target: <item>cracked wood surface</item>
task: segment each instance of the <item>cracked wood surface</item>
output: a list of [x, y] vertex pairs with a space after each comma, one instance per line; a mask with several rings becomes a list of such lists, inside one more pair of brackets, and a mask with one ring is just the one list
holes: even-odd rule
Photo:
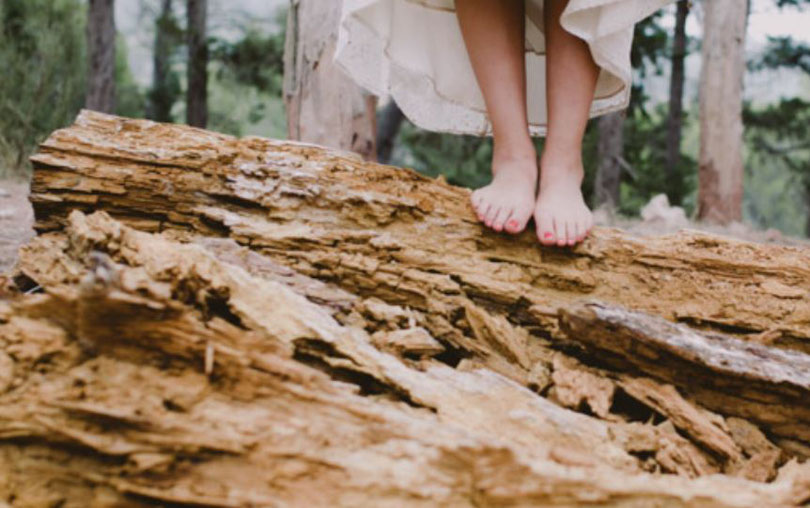
[[306, 145], [252, 138], [241, 140], [196, 129], [84, 112], [73, 127], [52, 134], [36, 156], [32, 194], [40, 236], [23, 249], [14, 283], [22, 289], [42, 287], [41, 294], [19, 295], [0, 308], [0, 447], [1, 496], [70, 503], [87, 495], [104, 502], [143, 500], [227, 506], [328, 503], [349, 506], [642, 504], [760, 506], [800, 504], [810, 499], [804, 372], [810, 334], [806, 250], [755, 245], [693, 232], [658, 238], [633, 238], [617, 230], [597, 229], [585, 244], [568, 250], [542, 248], [529, 231], [518, 237], [500, 236], [479, 226], [468, 206], [468, 192], [402, 169], [364, 163], [353, 156]]
[[[655, 502], [681, 506], [773, 506], [802, 502], [810, 481], [810, 471], [794, 460], [781, 468], [777, 481], [767, 484], [718, 474], [690, 480], [684, 476], [650, 474], [629, 450], [662, 448], [661, 463], [678, 458], [654, 442], [645, 449], [635, 424], [594, 418], [565, 408], [488, 369], [461, 371], [428, 357], [410, 360], [377, 349], [364, 327], [340, 324], [328, 302], [351, 300], [342, 290], [270, 269], [272, 262], [231, 244], [185, 244], [125, 227], [105, 214], [84, 215], [74, 211], [63, 234], [41, 236], [23, 249], [21, 271], [44, 286], [45, 293], [18, 296], [0, 307], [0, 351], [11, 359], [13, 374], [0, 398], [0, 493], [22, 504], [44, 502], [80, 507], [84, 502], [169, 502], [216, 506], [369, 506], [494, 506], [598, 504], [616, 506]], [[654, 439], [665, 443], [666, 429], [646, 425]], [[684, 447], [683, 439], [670, 430], [669, 448]], [[389, 306], [390, 314], [408, 310]], [[208, 376], [204, 364], [213, 355]]]
[[[555, 328], [557, 307], [587, 297], [699, 326], [810, 353], [810, 252], [802, 248], [758, 245], [692, 231], [656, 238], [635, 238], [614, 229], [597, 228], [589, 240], [575, 249], [542, 248], [531, 230], [516, 238], [482, 228], [469, 206], [469, 191], [398, 168], [366, 163], [352, 155], [301, 144], [250, 137], [240, 139], [181, 126], [126, 119], [84, 111], [75, 124], [48, 137], [32, 160], [36, 169], [31, 191], [39, 231], [58, 229], [69, 209], [103, 210], [133, 226], [150, 231], [171, 231], [183, 235], [228, 236], [306, 275], [335, 282], [360, 296], [374, 296], [427, 312], [459, 307], [455, 295], [466, 295], [485, 308], [526, 327]], [[435, 323], [433, 332], [452, 323]]]

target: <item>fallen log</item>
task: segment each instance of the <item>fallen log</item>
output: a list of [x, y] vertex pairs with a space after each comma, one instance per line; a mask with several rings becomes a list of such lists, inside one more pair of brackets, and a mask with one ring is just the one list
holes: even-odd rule
[[[272, 264], [240, 251], [238, 246], [185, 244], [127, 228], [103, 214], [72, 213], [63, 235], [40, 237], [23, 250], [23, 266], [49, 267], [37, 275], [47, 292], [17, 297], [0, 309], [0, 351], [13, 367], [0, 399], [0, 493], [21, 503], [77, 505], [88, 502], [167, 502], [210, 506], [337, 505], [433, 506], [591, 504], [616, 506], [655, 502], [676, 505], [758, 506], [796, 504], [806, 500], [810, 471], [793, 461], [783, 468], [778, 480], [769, 484], [718, 475], [694, 479], [643, 472], [642, 463], [626, 449], [645, 449], [636, 426], [604, 421], [563, 408], [489, 369], [458, 370], [434, 359], [409, 360], [378, 350], [364, 328], [342, 325], [333, 317], [334, 307], [310, 300], [316, 292], [325, 302], [346, 301], [343, 291], [298, 277], [281, 281], [277, 270], [251, 274]], [[667, 441], [663, 429], [648, 427], [661, 443], [688, 448], [674, 432]]]
[[73, 127], [52, 134], [36, 156], [32, 194], [40, 236], [23, 249], [14, 281], [37, 294], [20, 295], [0, 309], [0, 367], [11, 373], [0, 379], [0, 479], [0, 495], [71, 503], [78, 499], [137, 500], [230, 506], [287, 504], [392, 505], [705, 504], [735, 506], [800, 504], [810, 499], [806, 397], [810, 323], [806, 250], [756, 245], [693, 232], [652, 239], [633, 238], [617, 230], [597, 229], [585, 245], [566, 250], [539, 247], [531, 231], [515, 238], [482, 229], [468, 208], [468, 192], [402, 169], [364, 163], [355, 157], [312, 146], [252, 138], [237, 139], [196, 129], [83, 112]]

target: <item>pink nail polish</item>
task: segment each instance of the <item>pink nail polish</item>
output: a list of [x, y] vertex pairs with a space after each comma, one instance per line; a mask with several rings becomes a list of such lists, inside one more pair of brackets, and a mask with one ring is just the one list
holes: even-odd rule
[[544, 234], [544, 238], [549, 239], [553, 238], [553, 234], [549, 232], [547, 232]]

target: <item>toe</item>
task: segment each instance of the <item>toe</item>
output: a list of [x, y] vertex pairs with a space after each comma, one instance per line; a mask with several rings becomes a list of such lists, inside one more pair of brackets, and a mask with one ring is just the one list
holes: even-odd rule
[[500, 211], [502, 207], [494, 205], [491, 205], [488, 210], [485, 217], [484, 222], [488, 227], [493, 227], [493, 221]]
[[567, 239], [567, 246], [574, 246], [577, 242], [577, 222], [574, 220], [570, 220], [566, 223]]
[[517, 234], [521, 232], [525, 229], [527, 220], [518, 217], [516, 212], [513, 212], [510, 216], [510, 218], [506, 221], [505, 228], [506, 231], [512, 234]]
[[512, 209], [508, 207], [502, 207], [497, 214], [493, 220], [493, 229], [499, 232], [503, 231], [505, 225], [509, 219], [512, 214]]
[[588, 236], [590, 228], [587, 216], [579, 221], [578, 226], [579, 232], [578, 241], [583, 241]]
[[531, 217], [532, 207], [530, 206], [523, 209], [518, 207], [514, 209], [506, 224], [505, 228], [509, 233], [516, 234], [520, 233], [525, 230], [527, 224]]
[[585, 235], [584, 231], [584, 223], [581, 219], [574, 222], [574, 244], [578, 243], [582, 241]]
[[566, 228], [565, 221], [561, 219], [555, 219], [554, 222], [556, 245], [560, 247], [567, 245]]
[[555, 244], [556, 239], [553, 222], [551, 215], [541, 210], [535, 217], [537, 225], [537, 233], [539, 241], [544, 245], [549, 246]]
[[594, 223], [593, 222], [593, 216], [589, 214], [586, 218], [584, 222], [584, 233], [583, 238], [589, 235], [593, 228]]
[[476, 209], [476, 213], [478, 218], [481, 222], [485, 222], [485, 221], [490, 209], [490, 203], [486, 201], [482, 200], [479, 205]]

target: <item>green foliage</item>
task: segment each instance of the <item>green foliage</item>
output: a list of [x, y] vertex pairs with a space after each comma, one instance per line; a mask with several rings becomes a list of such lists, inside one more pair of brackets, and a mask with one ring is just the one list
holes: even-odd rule
[[761, 59], [752, 63], [749, 67], [755, 70], [759, 70], [767, 68], [773, 69], [778, 68], [796, 68], [810, 75], [810, 45], [803, 43], [798, 43], [790, 37], [768, 37], [769, 42]]
[[4, 0], [0, 5], [0, 67], [4, 75], [0, 82], [0, 175], [22, 175], [28, 172], [28, 157], [38, 142], [54, 130], [70, 123], [83, 104], [85, 84], [85, 11], [83, 2], [76, 0]]
[[[780, 169], [782, 176], [777, 178], [781, 185], [770, 194], [776, 198], [764, 202], [751, 195], [747, 212], [760, 224], [776, 225], [781, 229], [796, 234], [798, 229], [810, 235], [810, 161], [810, 102], [800, 98], [783, 98], [777, 103], [759, 107], [749, 104], [745, 105], [743, 117], [746, 128], [747, 156], [749, 172], [747, 177], [755, 180], [763, 172], [771, 173]], [[769, 44], [759, 59], [749, 63], [749, 67], [754, 70], [771, 69], [796, 69], [810, 77], [810, 47], [805, 43], [799, 43], [788, 37], [769, 37]], [[797, 203], [804, 203], [805, 225], [797, 229], [795, 217]], [[777, 2], [781, 5], [797, 6], [803, 4], [810, 4], [807, 0]], [[787, 182], [783, 174], [790, 174]], [[780, 210], [787, 204], [789, 210]], [[763, 181], [764, 186], [771, 182]]]
[[262, 34], [250, 28], [243, 38], [234, 43], [221, 39], [213, 39], [211, 57], [212, 61], [221, 63], [217, 72], [220, 79], [227, 73], [237, 82], [254, 87], [258, 90], [277, 95], [281, 93], [283, 77], [283, 59], [285, 39], [284, 31], [267, 35]]
[[[749, 150], [747, 156], [748, 180], [762, 180], [760, 173], [767, 172], [772, 175], [771, 182], [763, 181], [764, 185], [772, 185], [772, 180], [777, 180], [780, 186], [767, 195], [776, 197], [764, 202], [751, 196], [747, 212], [751, 215], [752, 219], [764, 225], [777, 226], [781, 229], [796, 234], [802, 230], [796, 226], [796, 205], [804, 201], [807, 207], [806, 197], [810, 196], [810, 102], [794, 97], [758, 109], [747, 103], [744, 112], [744, 120], [746, 127], [746, 139]], [[773, 172], [780, 168], [781, 176], [774, 177]], [[792, 208], [791, 210], [779, 210], [786, 204]], [[795, 195], [796, 189], [802, 190], [803, 195]], [[810, 233], [810, 226], [805, 226], [804, 231]], [[756, 188], [761, 194], [767, 189]], [[790, 175], [788, 181], [784, 178], [785, 173]], [[793, 199], [785, 198], [793, 195]]]
[[660, 11], [636, 25], [631, 57], [635, 78], [624, 130], [625, 141], [624, 158], [632, 169], [632, 175], [624, 174], [620, 190], [619, 212], [633, 216], [654, 196], [661, 193], [671, 194], [669, 186], [674, 185], [678, 188], [677, 195], [683, 195], [693, 191], [696, 184], [696, 161], [683, 152], [677, 169], [675, 182], [668, 181], [665, 169], [666, 165], [668, 105], [659, 104], [650, 109], [649, 98], [644, 91], [644, 79], [651, 75], [663, 75], [666, 65], [671, 63], [672, 41], [669, 32], [659, 24], [664, 13]]
[[116, 114], [123, 116], [134, 118], [141, 118], [145, 116], [146, 110], [147, 99], [140, 87], [136, 83], [129, 67], [128, 58], [128, 52], [126, 41], [123, 37], [117, 37], [116, 44], [115, 69], [116, 91]]
[[485, 185], [492, 179], [489, 171], [493, 149], [492, 139], [472, 136], [459, 136], [423, 130], [406, 121], [403, 125], [396, 144], [401, 149], [395, 150], [391, 164], [411, 167], [416, 170], [431, 177], [442, 175], [452, 184], [475, 188]]
[[276, 15], [281, 30], [266, 35], [253, 28], [247, 28], [243, 36], [234, 42], [217, 38], [211, 38], [211, 71], [209, 81], [209, 124], [212, 129], [235, 135], [254, 134], [282, 138], [286, 136], [286, 121], [282, 97], [284, 48], [286, 33], [284, 29], [287, 9], [282, 7]]
[[[640, 107], [628, 111], [628, 120], [625, 125], [625, 158], [633, 169], [634, 178], [625, 178], [621, 186], [620, 212], [627, 215], [637, 215], [642, 207], [655, 195], [666, 192], [670, 183], [664, 170], [666, 159], [668, 105], [660, 104], [649, 112]], [[685, 195], [695, 193], [697, 185], [697, 160], [682, 152], [677, 177]], [[686, 200], [683, 204], [688, 214], [692, 212], [694, 207], [693, 200]]]

